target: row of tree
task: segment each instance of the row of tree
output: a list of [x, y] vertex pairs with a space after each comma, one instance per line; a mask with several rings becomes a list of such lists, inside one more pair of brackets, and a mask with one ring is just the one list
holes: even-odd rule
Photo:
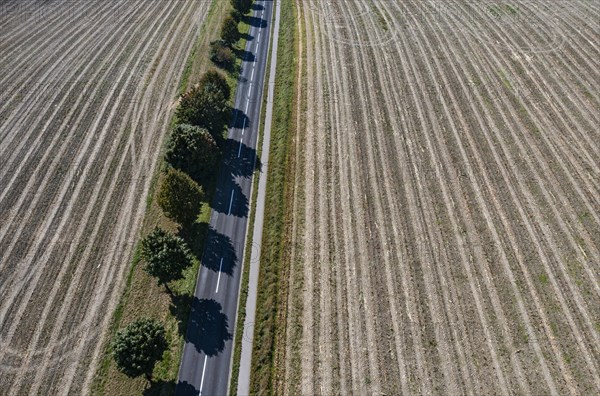
[[[222, 131], [228, 121], [231, 111], [229, 104], [231, 93], [230, 88], [224, 76], [216, 70], [208, 70], [198, 83], [182, 96], [176, 111], [177, 123], [170, 135], [165, 156], [166, 168], [157, 196], [157, 202], [165, 215], [180, 225], [183, 230], [189, 229], [197, 219], [204, 196], [203, 188], [209, 181], [219, 160], [223, 143]], [[145, 376], [150, 381], [154, 366], [168, 346], [163, 325], [154, 319], [142, 318], [130, 324], [118, 332], [112, 344], [112, 352], [117, 368], [129, 377]], [[156, 227], [153, 231], [144, 237], [140, 244], [141, 257], [145, 265], [143, 269], [172, 295], [169, 283], [182, 278], [185, 270], [193, 264], [193, 255], [183, 239], [171, 232]], [[211, 43], [211, 60], [221, 66], [235, 63], [232, 48], [233, 44], [239, 40], [238, 23], [251, 8], [252, 0], [231, 0], [234, 10], [223, 22], [220, 41]]]

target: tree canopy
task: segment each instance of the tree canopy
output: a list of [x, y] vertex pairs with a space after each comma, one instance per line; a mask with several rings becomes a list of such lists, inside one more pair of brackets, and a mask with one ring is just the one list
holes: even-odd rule
[[203, 183], [215, 169], [217, 161], [219, 157], [219, 149], [214, 139], [207, 130], [199, 127], [186, 124], [179, 124], [174, 129], [171, 134], [167, 147], [165, 158], [170, 165], [175, 168], [184, 171], [199, 183]]
[[157, 199], [158, 204], [168, 217], [185, 227], [189, 226], [194, 223], [200, 211], [203, 195], [202, 188], [188, 175], [180, 170], [169, 167], [161, 184]]
[[227, 45], [231, 45], [235, 43], [239, 40], [240, 36], [238, 29], [238, 24], [236, 20], [230, 15], [225, 17], [222, 24], [221, 31], [221, 38]]
[[151, 380], [152, 372], [155, 364], [162, 356], [167, 347], [167, 343], [165, 339], [165, 331], [163, 325], [151, 319], [144, 318], [131, 323], [123, 329], [119, 330], [112, 343], [113, 357], [119, 371], [132, 378], [145, 375], [148, 380]]
[[213, 84], [208, 84], [203, 87], [199, 85], [193, 87], [189, 91], [182, 95], [180, 103], [176, 110], [176, 115], [180, 123], [193, 125], [207, 129], [216, 140], [218, 140], [223, 129], [223, 126], [227, 124], [230, 114], [230, 108], [228, 104], [229, 97], [225, 94], [221, 88]]
[[168, 286], [168, 282], [183, 278], [183, 271], [192, 264], [192, 254], [183, 240], [171, 233], [157, 227], [141, 241], [141, 253], [146, 265], [145, 270], [152, 276], [156, 277], [159, 284], [163, 284], [169, 293], [171, 292]]
[[251, 0], [231, 0], [231, 3], [234, 9], [239, 11], [241, 14], [245, 14], [250, 11], [253, 1]]

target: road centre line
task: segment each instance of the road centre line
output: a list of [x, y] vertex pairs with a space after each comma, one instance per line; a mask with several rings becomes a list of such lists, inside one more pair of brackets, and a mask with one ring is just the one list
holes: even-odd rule
[[249, 103], [249, 98], [247, 98], [247, 102], [245, 112], [247, 115]]
[[240, 158], [240, 156], [241, 152], [243, 137], [240, 141], [238, 152], [238, 156], [236, 157]]
[[206, 366], [207, 362], [207, 355], [205, 355], [205, 357], [203, 369], [202, 374], [200, 387], [199, 391], [199, 395], [201, 395], [203, 386], [204, 379]]
[[252, 82], [254, 75], [255, 68], [253, 67], [250, 80]]
[[223, 258], [221, 258], [220, 263], [218, 278], [217, 283], [216, 289], [215, 293], [218, 293], [219, 286], [221, 275], [223, 260]]
[[246, 123], [246, 119], [248, 118], [244, 118], [242, 130], [242, 137], [244, 134], [245, 127]]
[[234, 190], [232, 190], [231, 195], [229, 208], [228, 215], [232, 214], [231, 213], [232, 206], [234, 193]]

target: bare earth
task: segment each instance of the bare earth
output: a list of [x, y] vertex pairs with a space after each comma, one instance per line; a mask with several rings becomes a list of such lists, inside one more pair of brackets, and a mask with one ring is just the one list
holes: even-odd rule
[[287, 342], [279, 347], [286, 359], [277, 385], [287, 394], [532, 394], [600, 394], [600, 91], [600, 6], [594, 1], [519, 1], [511, 2], [350, 0], [346, 1], [298, 0], [303, 81], [300, 108], [290, 289], [287, 316]]
[[180, 76], [209, 5], [209, 1], [173, 0], [47, 2], [46, 1], [4, 1], [0, 6], [0, 341], [0, 394], [82, 394], [88, 391], [100, 355], [103, 338], [120, 293], [144, 212], [146, 198], [177, 93]]

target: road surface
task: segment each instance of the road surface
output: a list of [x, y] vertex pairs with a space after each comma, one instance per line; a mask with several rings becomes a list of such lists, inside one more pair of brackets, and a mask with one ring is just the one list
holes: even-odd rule
[[235, 98], [233, 119], [225, 149], [224, 159], [214, 200], [206, 245], [199, 273], [189, 321], [176, 391], [176, 395], [224, 395], [228, 393], [229, 377], [240, 280], [249, 212], [253, 170], [260, 165], [260, 160], [255, 161], [259, 122], [270, 35], [270, 29], [273, 1], [256, 1], [250, 19], [251, 26], [242, 64], [242, 70]]

